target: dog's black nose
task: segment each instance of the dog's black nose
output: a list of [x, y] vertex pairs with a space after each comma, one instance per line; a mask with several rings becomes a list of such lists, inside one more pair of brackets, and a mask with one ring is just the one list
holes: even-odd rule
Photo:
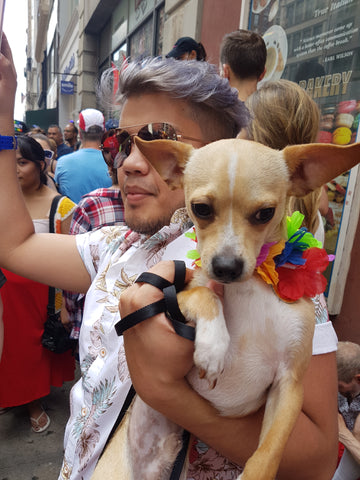
[[220, 255], [216, 256], [212, 259], [212, 268], [214, 274], [218, 280], [224, 283], [229, 283], [234, 281], [242, 274], [244, 263], [242, 259], [231, 256], [229, 257]]

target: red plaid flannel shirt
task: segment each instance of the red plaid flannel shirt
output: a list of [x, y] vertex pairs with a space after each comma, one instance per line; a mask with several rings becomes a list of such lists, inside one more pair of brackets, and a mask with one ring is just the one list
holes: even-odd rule
[[[83, 196], [74, 212], [69, 234], [80, 234], [106, 226], [124, 224], [124, 209], [119, 188], [100, 188], [89, 193]], [[72, 327], [72, 332], [71, 336], [78, 339], [81, 325], [83, 312], [84, 296], [76, 293], [64, 291], [64, 296]]]

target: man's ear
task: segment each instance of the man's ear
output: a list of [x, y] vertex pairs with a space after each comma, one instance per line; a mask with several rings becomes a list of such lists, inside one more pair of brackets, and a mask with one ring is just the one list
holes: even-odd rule
[[195, 50], [191, 50], [193, 51], [189, 52], [187, 60], [196, 60], [197, 56], [197, 54]]
[[264, 70], [260, 76], [259, 75], [258, 82], [259, 82], [263, 79], [266, 73], [266, 68], [264, 68]]
[[187, 161], [194, 149], [191, 145], [183, 143], [179, 141], [169, 140], [163, 140], [143, 141], [140, 137], [136, 136], [134, 140], [136, 145], [140, 151], [157, 171], [165, 182], [168, 184], [169, 188], [174, 189], [183, 187], [183, 172]]
[[338, 146], [330, 144], [317, 144], [295, 145], [286, 147], [282, 152], [288, 167], [290, 175], [291, 186], [288, 193], [295, 196], [301, 197], [307, 194], [330, 181], [342, 173], [349, 170], [360, 162], [360, 143], [356, 143], [348, 146]]
[[222, 77], [227, 79], [230, 80], [231, 72], [230, 66], [227, 64], [222, 64]]

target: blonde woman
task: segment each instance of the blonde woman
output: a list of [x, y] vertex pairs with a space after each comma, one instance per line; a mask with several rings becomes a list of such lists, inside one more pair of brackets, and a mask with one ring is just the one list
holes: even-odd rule
[[[289, 145], [312, 143], [316, 141], [319, 129], [320, 113], [317, 105], [305, 91], [297, 83], [282, 79], [277, 81], [267, 82], [247, 99], [246, 104], [250, 111], [251, 117], [245, 136], [250, 139], [268, 146], [279, 151]], [[324, 243], [325, 233], [321, 215], [325, 215], [328, 207], [326, 191], [322, 187], [302, 198], [290, 198], [288, 209], [290, 215], [296, 210], [301, 212], [304, 216], [303, 224], [320, 242]], [[325, 323], [329, 319], [324, 294], [314, 296], [316, 323]]]
[[[320, 113], [317, 105], [305, 91], [297, 83], [282, 79], [277, 81], [267, 82], [247, 99], [246, 104], [251, 114], [251, 121], [248, 126], [247, 133], [248, 138], [268, 146], [271, 148], [280, 150], [289, 145], [303, 144], [316, 142], [319, 129]], [[327, 213], [327, 197], [324, 188], [320, 188], [301, 199], [295, 198], [291, 199], [289, 207], [290, 212], [297, 210], [305, 215], [304, 225], [319, 241], [324, 242], [324, 231], [321, 216]]]

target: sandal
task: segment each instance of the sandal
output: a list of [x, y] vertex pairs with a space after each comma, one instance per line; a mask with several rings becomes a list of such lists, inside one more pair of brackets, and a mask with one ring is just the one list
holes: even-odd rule
[[[49, 427], [50, 423], [50, 419], [48, 415], [47, 415], [45, 411], [43, 411], [36, 419], [32, 417], [30, 417], [31, 427], [34, 433], [40, 433], [44, 431]], [[42, 427], [41, 425], [39, 422], [39, 421], [43, 416], [44, 414], [46, 418], [46, 422]]]

